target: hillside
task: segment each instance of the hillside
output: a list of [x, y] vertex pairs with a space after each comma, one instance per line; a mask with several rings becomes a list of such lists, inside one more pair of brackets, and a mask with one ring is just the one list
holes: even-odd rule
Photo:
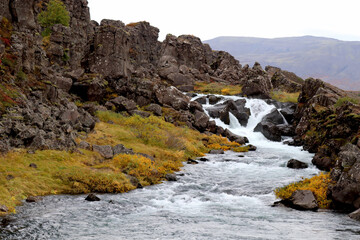
[[320, 78], [327, 82], [346, 90], [360, 90], [360, 62], [356, 60], [360, 58], [360, 42], [341, 41], [335, 39], [309, 36], [299, 37], [277, 38], [272, 39], [244, 37], [220, 37], [206, 41], [213, 49], [227, 51], [242, 63], [252, 65], [255, 61], [259, 62], [262, 66], [270, 65], [279, 67], [295, 73], [301, 77], [305, 78], [312, 77]]

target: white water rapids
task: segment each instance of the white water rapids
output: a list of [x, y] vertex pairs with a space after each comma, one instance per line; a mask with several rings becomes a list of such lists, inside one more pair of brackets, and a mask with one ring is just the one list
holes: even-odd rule
[[[84, 195], [72, 196], [49, 196], [40, 202], [30, 204], [26, 203], [17, 209], [18, 214], [11, 216], [6, 224], [0, 225], [0, 239], [187, 239], [285, 239], [360, 239], [360, 224], [346, 215], [329, 211], [305, 212], [279, 207], [270, 207], [276, 200], [273, 191], [276, 188], [305, 177], [309, 177], [319, 172], [311, 163], [312, 155], [298, 147], [291, 147], [279, 142], [271, 142], [261, 134], [252, 131], [256, 124], [274, 107], [261, 100], [247, 100], [247, 106], [252, 110], [247, 128], [241, 127], [236, 118], [232, 115], [230, 126], [224, 124], [218, 119], [214, 119], [218, 125], [229, 128], [233, 132], [242, 136], [247, 136], [251, 144], [257, 146], [257, 151], [244, 153], [227, 152], [223, 155], [208, 155], [209, 162], [201, 162], [197, 165], [185, 165], [177, 182], [166, 182], [162, 184], [135, 190], [124, 194], [102, 194], [100, 202], [84, 202]], [[286, 163], [291, 157], [309, 163], [310, 168], [297, 170], [287, 168]], [[239, 97], [227, 97], [235, 100]], [[205, 110], [210, 105], [204, 105]]]

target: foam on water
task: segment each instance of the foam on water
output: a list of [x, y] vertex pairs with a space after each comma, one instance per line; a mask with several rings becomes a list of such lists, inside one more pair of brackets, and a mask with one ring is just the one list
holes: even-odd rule
[[[246, 107], [251, 108], [251, 115], [247, 127], [242, 127], [234, 116], [230, 114], [230, 126], [215, 118], [217, 124], [235, 133], [249, 138], [250, 143], [258, 147], [257, 151], [244, 153], [227, 152], [223, 155], [208, 155], [209, 162], [201, 162], [197, 165], [185, 165], [177, 182], [169, 182], [136, 190], [123, 194], [100, 194], [101, 202], [84, 202], [84, 195], [74, 196], [49, 196], [39, 203], [31, 204], [26, 203], [17, 209], [18, 214], [9, 217], [9, 223], [0, 227], [0, 239], [164, 239], [287, 239], [360, 239], [360, 225], [343, 214], [328, 212], [302, 212], [285, 208], [275, 208], [270, 206], [276, 200], [273, 191], [277, 187], [299, 180], [303, 177], [309, 177], [320, 172], [310, 163], [313, 155], [297, 147], [287, 146], [280, 142], [271, 142], [260, 133], [254, 133], [253, 129], [262, 118], [275, 107], [261, 100], [247, 99]], [[298, 170], [286, 168], [286, 162], [293, 157], [310, 164], [310, 168]], [[236, 100], [240, 97], [226, 97], [222, 102], [228, 99]], [[210, 107], [208, 100], [205, 109]]]

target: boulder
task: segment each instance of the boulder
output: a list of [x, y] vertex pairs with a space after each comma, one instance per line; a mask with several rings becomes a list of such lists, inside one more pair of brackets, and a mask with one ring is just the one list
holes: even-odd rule
[[60, 118], [61, 122], [65, 124], [66, 123], [70, 123], [68, 124], [74, 125], [76, 123], [80, 116], [79, 112], [75, 109], [71, 109], [63, 112], [62, 113], [60, 116]]
[[125, 174], [125, 175], [129, 180], [131, 184], [137, 188], [143, 188], [142, 184], [140, 182], [135, 176], [130, 176], [132, 175]]
[[189, 158], [187, 161], [187, 164], [194, 164], [192, 165], [197, 164], [199, 163], [195, 160]]
[[274, 124], [269, 122], [265, 122], [261, 121], [261, 122], [257, 124], [258, 125], [254, 128], [254, 132], [260, 132], [268, 139], [272, 141], [276, 141], [280, 142], [281, 140], [281, 133], [278, 127]]
[[209, 104], [213, 105], [216, 104], [223, 99], [223, 97], [219, 97], [214, 95], [210, 95], [208, 96], [209, 102]]
[[112, 147], [108, 145], [93, 145], [93, 151], [97, 152], [103, 157], [106, 159], [110, 159], [113, 158], [114, 154]]
[[145, 108], [146, 111], [150, 111], [151, 112], [156, 116], [161, 116], [162, 114], [162, 109], [160, 105], [156, 104], [152, 104], [154, 103], [151, 104]]
[[360, 221], [360, 208], [355, 211], [349, 214], [349, 217], [355, 220]]
[[147, 112], [139, 110], [133, 110], [129, 112], [131, 116], [132, 115], [137, 115], [143, 118], [147, 118], [151, 116], [151, 114]]
[[291, 137], [295, 136], [295, 129], [293, 125], [279, 124], [281, 125], [277, 125], [278, 130], [279, 129], [281, 136], [291, 136]]
[[284, 117], [289, 124], [291, 124], [293, 122], [294, 118], [294, 114], [296, 109], [296, 105], [294, 104], [292, 104], [286, 107], [281, 109], [280, 112]]
[[224, 154], [224, 150], [220, 149], [213, 149], [212, 151], [211, 149], [209, 153], [212, 154]]
[[169, 181], [177, 181], [177, 178], [175, 174], [166, 174], [165, 177], [166, 180]]
[[284, 124], [285, 122], [283, 117], [280, 112], [276, 109], [275, 108], [271, 110], [271, 112], [263, 117], [262, 122], [268, 122], [272, 123], [276, 125], [280, 124]]
[[176, 110], [188, 110], [189, 108], [190, 99], [176, 88], [174, 87], [159, 87], [159, 88], [155, 90], [155, 95], [157, 102], [161, 105], [166, 105], [170, 106]]
[[6, 177], [6, 180], [9, 181], [15, 179], [15, 176], [14, 176], [10, 174], [9, 173]]
[[30, 163], [29, 166], [31, 168], [35, 168], [36, 170], [37, 166], [35, 163]]
[[109, 101], [111, 102], [109, 103], [113, 104], [118, 112], [125, 111], [129, 112], [137, 109], [136, 103], [132, 100], [130, 100], [122, 96], [120, 96], [115, 98]]
[[299, 210], [310, 210], [315, 211], [318, 209], [318, 205], [314, 195], [310, 190], [296, 190], [289, 199], [285, 200], [285, 202], [283, 201], [284, 202], [286, 206]]
[[114, 156], [118, 155], [119, 154], [131, 154], [131, 155], [135, 154], [132, 149], [129, 149], [124, 146], [125, 145], [119, 144], [113, 147], [113, 152]]
[[288, 168], [297, 169], [301, 169], [308, 168], [308, 164], [295, 159], [292, 159], [287, 162], [287, 166]]
[[229, 113], [233, 114], [237, 119], [241, 125], [245, 126], [247, 125], [250, 114], [250, 109], [246, 108], [245, 106], [246, 100], [237, 100], [236, 102], [232, 100], [229, 100], [225, 102], [224, 103], [215, 105], [212, 107], [207, 109], [209, 114], [212, 118], [219, 118], [226, 124], [230, 124], [230, 117]]
[[96, 194], [91, 193], [84, 199], [87, 201], [100, 201], [100, 198], [95, 195]]
[[190, 104], [189, 109], [191, 113], [195, 113], [195, 111], [205, 112], [204, 111], [204, 110], [201, 104], [195, 101], [191, 101]]
[[242, 145], [244, 145], [244, 144], [249, 142], [247, 138], [246, 137], [242, 137], [235, 134], [230, 131], [231, 130], [226, 129], [222, 135], [226, 137], [231, 141], [237, 142], [238, 143]]
[[257, 149], [257, 147], [253, 145], [249, 144], [246, 146], [248, 147], [248, 151], [256, 151]]
[[91, 146], [88, 142], [84, 141], [81, 141], [78, 145], [79, 148], [87, 150], [91, 150]]
[[205, 131], [209, 121], [209, 117], [203, 112], [201, 112], [197, 110], [195, 110], [194, 119], [194, 124], [193, 122], [194, 127], [198, 129], [198, 130], [202, 132]]
[[205, 104], [207, 103], [207, 97], [203, 96], [204, 97], [200, 97], [194, 100], [195, 101], [199, 103], [204, 105]]
[[69, 92], [72, 86], [73, 82], [74, 81], [70, 78], [62, 77], [63, 76], [58, 76], [54, 78], [55, 83], [57, 87], [65, 92]]
[[31, 203], [38, 202], [42, 200], [42, 197], [36, 196], [31, 196], [27, 197], [25, 201]]
[[5, 213], [9, 211], [9, 209], [4, 205], [0, 205], [0, 212]]

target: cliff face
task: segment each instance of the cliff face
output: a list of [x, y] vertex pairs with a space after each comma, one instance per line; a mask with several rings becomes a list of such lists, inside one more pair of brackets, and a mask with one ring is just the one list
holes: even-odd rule
[[[91, 20], [86, 0], [63, 0], [70, 15], [69, 28], [59, 24], [52, 26], [50, 37], [42, 37], [42, 29], [38, 21], [38, 14], [46, 9], [47, 1], [35, 0], [2, 0], [0, 33], [1, 85], [1, 101], [0, 144], [2, 153], [14, 147], [28, 147], [36, 149], [59, 149], [76, 147], [75, 139], [78, 131], [91, 132], [96, 120], [91, 114], [100, 109], [114, 109], [118, 111], [125, 111], [129, 114], [143, 114], [134, 104], [141, 107], [153, 103], [169, 109], [167, 119], [172, 122], [185, 124], [200, 131], [217, 130], [198, 104], [190, 102], [189, 98], [170, 86], [175, 86], [182, 90], [193, 90], [195, 81], [222, 81], [228, 83], [246, 82], [249, 74], [258, 77], [258, 88], [271, 83], [262, 69], [243, 68], [232, 56], [224, 52], [213, 52], [208, 45], [202, 44], [199, 38], [192, 36], [184, 36], [176, 37], [169, 34], [163, 43], [157, 40], [159, 30], [146, 22], [142, 22], [126, 25], [120, 21], [104, 20], [99, 24]], [[74, 104], [74, 101], [89, 101], [98, 103]]]
[[[41, 36], [42, 29], [38, 23], [37, 15], [46, 8], [46, 1], [36, 0], [0, 0], [0, 60], [0, 101], [1, 105], [0, 138], [0, 152], [5, 152], [14, 147], [27, 147], [35, 149], [67, 149], [76, 147], [75, 139], [79, 131], [89, 132], [94, 128], [96, 120], [94, 113], [98, 110], [110, 109], [115, 111], [146, 116], [137, 106], [144, 107], [150, 104], [157, 109], [166, 109], [163, 114], [166, 120], [175, 124], [184, 124], [201, 132], [208, 131], [222, 134], [244, 144], [246, 140], [216, 126], [207, 116], [199, 103], [193, 102], [179, 91], [192, 91], [196, 81], [217, 82], [228, 84], [242, 84], [243, 94], [249, 97], [269, 98], [271, 89], [300, 90], [302, 82], [292, 75], [279, 69], [269, 68], [265, 72], [257, 62], [251, 69], [248, 65], [243, 66], [231, 55], [222, 51], [214, 51], [195, 36], [184, 35], [176, 37], [169, 34], [162, 43], [157, 40], [159, 30], [146, 22], [142, 22], [126, 25], [120, 21], [104, 20], [99, 24], [91, 20], [86, 0], [63, 0], [70, 15], [70, 26], [54, 25], [49, 39]], [[353, 172], [357, 172], [357, 161], [347, 161], [346, 152], [353, 152], [360, 147], [359, 141], [359, 108], [349, 103], [338, 107], [332, 107], [345, 93], [319, 80], [309, 79], [304, 84], [297, 109], [295, 122], [296, 132], [295, 144], [303, 144], [310, 152], [317, 152], [313, 163], [320, 168], [328, 170], [333, 169], [333, 178], [338, 182], [329, 193], [338, 205], [358, 207], [360, 192], [357, 188], [358, 178], [353, 178]], [[349, 143], [355, 147], [343, 148]]]
[[344, 91], [325, 83], [318, 79], [307, 79], [304, 84], [298, 100], [299, 101], [295, 116], [296, 136], [294, 141], [303, 146], [307, 150], [316, 154], [312, 161], [320, 170], [331, 171], [331, 177], [334, 182], [330, 187], [328, 192], [329, 198], [333, 200], [333, 207], [343, 209], [352, 210], [360, 208], [360, 173], [359, 169], [360, 159], [360, 138], [360, 109], [359, 105], [351, 103], [351, 100]]

